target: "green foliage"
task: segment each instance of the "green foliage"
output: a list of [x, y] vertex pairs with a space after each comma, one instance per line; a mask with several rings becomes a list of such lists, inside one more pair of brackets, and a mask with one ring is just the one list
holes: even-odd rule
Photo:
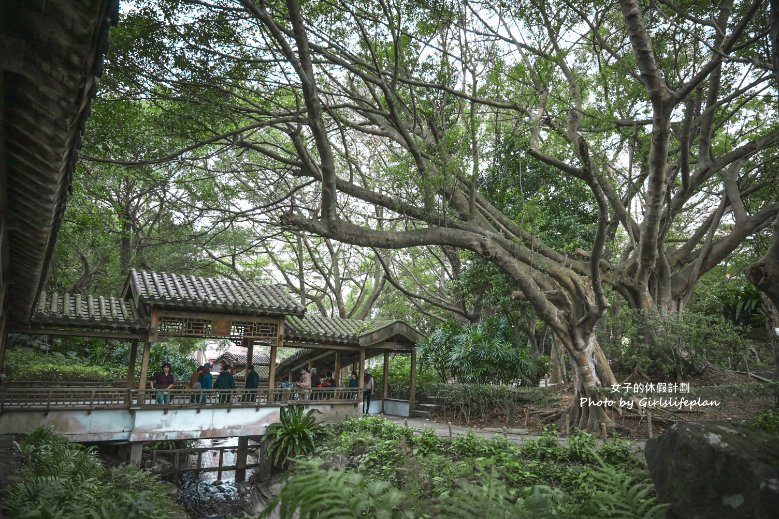
[[280, 494], [271, 501], [259, 518], [271, 517], [276, 511], [282, 519], [324, 517], [341, 518], [345, 519], [367, 517], [394, 519], [440, 517], [470, 519], [474, 517], [517, 519], [561, 518], [574, 516], [584, 518], [658, 519], [664, 516], [667, 505], [658, 504], [653, 496], [651, 484], [640, 482], [612, 467], [602, 463], [588, 472], [587, 476], [597, 485], [597, 489], [587, 501], [577, 504], [561, 490], [545, 485], [536, 485], [529, 489], [525, 497], [519, 497], [513, 489], [505, 483], [496, 470], [482, 474], [477, 481], [461, 481], [433, 499], [412, 502], [408, 494], [383, 481], [372, 480], [362, 474], [346, 471], [325, 471], [312, 464], [303, 465], [301, 473], [288, 480]]
[[517, 387], [505, 385], [451, 384], [427, 384], [418, 391], [419, 396], [434, 401], [437, 406], [437, 412], [441, 416], [463, 421], [467, 423], [492, 419], [502, 419], [506, 421], [518, 420], [524, 413], [524, 409], [528, 404], [549, 405], [558, 397], [546, 388], [532, 387]]
[[534, 356], [505, 318], [496, 317], [473, 324], [462, 324], [450, 322], [433, 331], [419, 347], [420, 360], [435, 371], [444, 383], [451, 376], [461, 383], [496, 384], [511, 384], [516, 383], [532, 386], [536, 386], [546, 370], [546, 359]]
[[594, 451], [597, 439], [593, 435], [583, 431], [575, 430], [568, 438], [568, 455], [569, 459], [576, 462], [589, 463], [594, 462]]
[[593, 516], [609, 519], [657, 519], [664, 518], [669, 504], [658, 504], [656, 499], [653, 495], [654, 489], [650, 483], [637, 482], [634, 478], [601, 461], [599, 468], [590, 472], [592, 479], [599, 485], [599, 489], [593, 494], [590, 502], [585, 504], [585, 508], [592, 511]]
[[266, 435], [269, 440], [268, 453], [273, 457], [274, 463], [285, 463], [288, 459], [313, 452], [317, 444], [317, 440], [323, 433], [323, 427], [315, 421], [313, 408], [306, 413], [303, 406], [292, 406], [280, 409], [280, 422], [272, 424], [266, 429]]
[[480, 481], [495, 475], [512, 491], [513, 499], [530, 500], [536, 486], [553, 487], [564, 495], [566, 502], [581, 505], [588, 502], [601, 486], [589, 473], [599, 468], [601, 459], [613, 464], [616, 469], [642, 483], [651, 481], [642, 460], [634, 454], [632, 445], [625, 440], [613, 438], [604, 444], [598, 457], [593, 450], [601, 445], [591, 434], [579, 433], [569, 438], [567, 448], [553, 428], [547, 428], [540, 438], [516, 445], [500, 434], [490, 438], [482, 438], [472, 433], [456, 437], [452, 440], [439, 436], [431, 428], [418, 433], [410, 429], [378, 417], [347, 420], [337, 428], [338, 433], [323, 439], [314, 455], [325, 459], [336, 454], [351, 457], [352, 461], [348, 466], [369, 480], [380, 480], [394, 485], [407, 494], [410, 507], [461, 490], [464, 482]]
[[761, 430], [771, 434], [779, 436], [779, 410], [775, 409], [771, 409], [763, 412], [751, 419], [745, 422], [746, 426], [753, 430]]
[[[407, 399], [409, 395], [410, 383], [410, 356], [405, 354], [399, 355], [391, 355], [388, 368], [388, 397], [392, 398]], [[435, 372], [426, 365], [418, 362], [417, 366], [416, 383], [418, 392], [429, 384], [435, 382], [437, 379]], [[382, 390], [381, 384], [376, 384], [376, 390]], [[381, 397], [377, 393], [376, 398]]]
[[132, 466], [104, 469], [93, 451], [77, 444], [72, 443], [49, 428], [39, 428], [29, 433], [19, 445], [19, 453], [22, 479], [5, 492], [4, 503], [13, 517], [74, 519], [79, 518], [110, 519], [115, 517], [142, 518], [153, 516], [169, 517], [183, 512], [168, 497], [165, 484], [158, 481], [157, 477]]
[[123, 373], [119, 367], [111, 367], [87, 365], [81, 360], [56, 352], [45, 354], [27, 350], [8, 350], [6, 360], [6, 368], [10, 380], [22, 381], [26, 380], [37, 381], [108, 382], [126, 377], [126, 366]]
[[674, 314], [646, 313], [636, 310], [623, 309], [618, 315], [609, 316], [607, 331], [601, 338], [604, 349], [615, 362], [617, 371], [629, 372], [638, 363], [647, 374], [654, 377], [684, 376], [697, 373], [707, 363], [727, 367], [729, 356], [735, 362], [746, 357], [754, 344], [747, 339], [744, 330], [722, 316], [706, 315], [688, 311], [678, 315]]
[[[109, 342], [104, 340], [68, 337], [56, 337], [47, 342], [33, 336], [13, 334], [10, 341], [14, 348], [8, 350], [7, 371], [11, 380], [41, 380], [83, 382], [98, 382], [122, 380], [126, 378], [130, 354], [130, 344], [126, 342]], [[175, 379], [180, 382], [187, 381], [197, 365], [188, 355], [198, 346], [193, 339], [180, 339], [154, 345], [151, 349], [150, 362], [150, 377], [165, 362], [170, 362]], [[136, 362], [136, 378], [140, 373], [140, 362]]]
[[320, 517], [325, 518], [359, 518], [368, 516], [380, 519], [395, 519], [415, 517], [411, 511], [403, 507], [404, 497], [402, 493], [384, 481], [365, 481], [364, 477], [357, 473], [336, 471], [325, 471], [318, 469], [313, 465], [309, 465], [304, 473], [287, 481], [280, 494], [269, 503], [264, 512], [258, 516], [262, 518], [271, 517], [277, 506], [280, 519]]

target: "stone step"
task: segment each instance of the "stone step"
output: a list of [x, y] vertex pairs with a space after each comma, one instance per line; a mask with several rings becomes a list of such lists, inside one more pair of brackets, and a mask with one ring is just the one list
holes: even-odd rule
[[437, 408], [436, 404], [423, 403], [419, 403], [415, 405], [416, 410], [429, 412], [433, 411]]
[[431, 412], [417, 409], [410, 411], [410, 417], [415, 418], [430, 418], [431, 414]]

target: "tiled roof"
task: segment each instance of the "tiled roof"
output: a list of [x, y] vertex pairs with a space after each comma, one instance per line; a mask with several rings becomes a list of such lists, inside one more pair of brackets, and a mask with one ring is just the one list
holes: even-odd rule
[[137, 271], [133, 269], [129, 275], [123, 296], [128, 297], [128, 289], [132, 289], [132, 294], [139, 302], [191, 310], [228, 312], [250, 315], [303, 315], [305, 309], [280, 285], [265, 285], [219, 277], [209, 278], [148, 271]]
[[402, 320], [381, 320], [367, 321], [352, 319], [330, 318], [319, 315], [308, 315], [304, 317], [288, 316], [285, 323], [285, 341], [302, 343], [339, 344], [358, 346], [369, 346], [373, 344], [366, 344], [363, 339], [374, 332], [394, 326], [402, 329], [413, 343], [420, 337], [419, 333]]
[[64, 293], [64, 294], [41, 292], [32, 316], [32, 323], [39, 323], [106, 328], [111, 329], [138, 330], [146, 328], [146, 324], [139, 319], [132, 304], [125, 300], [113, 297], [96, 296]]
[[[216, 360], [217, 364], [223, 360], [232, 367], [241, 369], [246, 366], [247, 356], [246, 354], [235, 354], [227, 352], [217, 358]], [[253, 352], [252, 359], [252, 364], [256, 366], [259, 365], [270, 365], [270, 359], [268, 355], [262, 352]]]
[[[35, 300], [44, 283], [62, 219], [85, 124], [102, 69], [102, 56], [107, 47], [109, 26], [116, 23], [119, 3], [115, 0], [3, 1], [3, 22], [0, 33], [3, 44], [1, 89], [5, 100], [3, 123], [4, 142], [0, 143], [0, 151], [4, 156], [6, 185], [0, 185], [0, 205], [7, 204], [1, 211], [6, 213], [7, 244], [8, 264], [0, 266], [8, 269], [5, 278], [8, 283], [5, 295], [11, 320], [25, 323], [32, 313]], [[0, 253], [0, 264], [6, 259]]]

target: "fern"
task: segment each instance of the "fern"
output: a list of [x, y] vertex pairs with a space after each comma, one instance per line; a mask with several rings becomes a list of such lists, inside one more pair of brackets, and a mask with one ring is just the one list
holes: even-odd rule
[[324, 518], [356, 518], [363, 517], [367, 514], [378, 519], [401, 519], [414, 517], [409, 510], [402, 511], [402, 505], [406, 502], [403, 494], [386, 483], [379, 481], [367, 483], [362, 475], [343, 471], [325, 471], [318, 469], [312, 464], [301, 464], [303, 473], [287, 481], [280, 494], [270, 502], [260, 518], [269, 518], [278, 507], [279, 519], [307, 518], [311, 517]]
[[594, 493], [590, 501], [591, 506], [596, 509], [599, 516], [606, 519], [660, 519], [665, 517], [668, 504], [658, 504], [656, 498], [653, 494], [654, 488], [652, 484], [636, 481], [636, 479], [608, 465], [598, 458], [599, 467], [591, 471], [591, 477], [602, 487]]
[[268, 451], [276, 464], [293, 457], [313, 452], [317, 444], [317, 439], [323, 432], [323, 426], [317, 423], [313, 415], [313, 409], [304, 414], [303, 406], [294, 406], [286, 408], [281, 408], [280, 422], [272, 424], [266, 429], [266, 435], [270, 440], [268, 447]]

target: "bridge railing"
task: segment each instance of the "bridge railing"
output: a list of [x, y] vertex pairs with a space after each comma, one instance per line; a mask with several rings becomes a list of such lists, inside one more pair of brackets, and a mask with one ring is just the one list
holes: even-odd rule
[[0, 412], [11, 410], [104, 409], [157, 408], [161, 409], [182, 408], [288, 406], [287, 405], [324, 403], [335, 404], [353, 404], [357, 401], [359, 388], [317, 388], [311, 389], [289, 388], [269, 388], [224, 390], [178, 389], [162, 390], [146, 389], [145, 390], [110, 387], [4, 387], [0, 389]]

